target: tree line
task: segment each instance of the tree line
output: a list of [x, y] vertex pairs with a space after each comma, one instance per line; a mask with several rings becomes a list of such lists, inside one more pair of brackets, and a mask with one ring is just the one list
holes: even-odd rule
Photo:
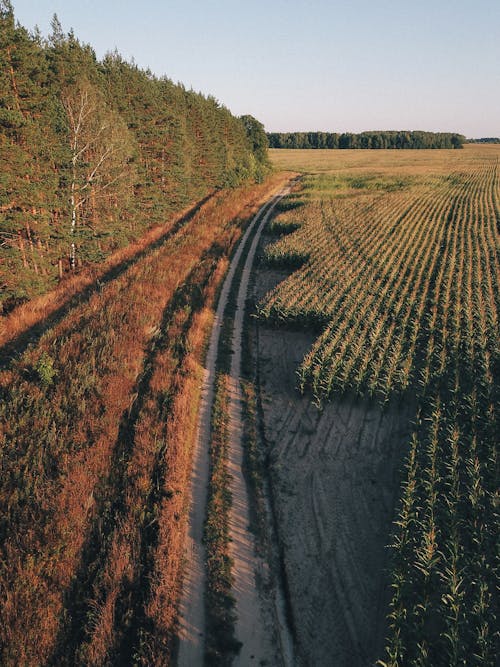
[[71, 30], [67, 35], [54, 14], [51, 35], [45, 40], [37, 30], [31, 33], [17, 23], [10, 0], [0, 0], [0, 305], [0, 312], [51, 287], [67, 274], [88, 263], [99, 262], [113, 250], [130, 242], [171, 215], [215, 190], [263, 179], [268, 170], [267, 141], [263, 126], [251, 116], [235, 117], [213, 97], [202, 95], [124, 60], [117, 52], [109, 53], [99, 62], [91, 46], [81, 43]]
[[372, 131], [357, 133], [316, 132], [267, 133], [270, 148], [309, 149], [457, 149], [462, 148], [467, 138], [457, 133], [439, 133], [420, 131]]
[[467, 139], [467, 143], [486, 144], [500, 144], [500, 138], [498, 137], [483, 137], [479, 138], [471, 138]]

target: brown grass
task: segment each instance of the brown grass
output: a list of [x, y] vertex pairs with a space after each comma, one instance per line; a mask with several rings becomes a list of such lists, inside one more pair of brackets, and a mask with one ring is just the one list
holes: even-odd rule
[[[4, 603], [1, 614], [2, 663], [8, 665], [64, 662], [98, 665], [138, 650], [145, 664], [166, 664], [175, 619], [186, 516], [192, 447], [200, 388], [200, 365], [212, 315], [210, 305], [227, 264], [227, 255], [241, 233], [241, 227], [262, 201], [281, 186], [285, 176], [280, 175], [259, 186], [216, 195], [166, 243], [154, 249], [61, 320], [1, 378], [4, 402], [0, 438], [3, 477], [0, 483], [0, 503], [4, 519], [0, 582]], [[79, 276], [66, 293], [62, 288], [44, 302], [34, 320], [24, 319], [16, 312], [9, 317], [11, 338], [80, 289]], [[202, 278], [206, 287], [191, 286], [188, 295], [198, 291], [198, 307], [191, 311], [181, 299], [178, 306], [173, 299], [189, 276]], [[43, 350], [52, 358], [57, 374], [54, 385], [44, 387], [34, 371]]]
[[0, 346], [5, 345], [33, 326], [45, 320], [54, 313], [68, 304], [70, 300], [90, 287], [98, 288], [98, 283], [107, 273], [139, 258], [147, 249], [165, 236], [184, 218], [197, 208], [196, 204], [185, 209], [171, 218], [164, 224], [151, 229], [139, 239], [118, 250], [104, 260], [101, 264], [85, 267], [73, 275], [67, 275], [56, 288], [19, 306], [5, 316], [0, 316]]

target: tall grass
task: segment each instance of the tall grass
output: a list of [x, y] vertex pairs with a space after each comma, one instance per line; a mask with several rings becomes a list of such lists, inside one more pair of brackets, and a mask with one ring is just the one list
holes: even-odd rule
[[201, 365], [214, 296], [227, 264], [227, 258], [242, 229], [261, 201], [282, 184], [283, 176], [261, 185], [216, 195], [171, 236], [143, 251], [145, 255], [74, 307], [1, 374], [0, 487], [2, 557], [0, 566], [2, 663], [8, 665], [57, 663], [100, 665], [115, 661], [166, 664], [175, 623], [186, 519], [192, 443], [195, 431]]

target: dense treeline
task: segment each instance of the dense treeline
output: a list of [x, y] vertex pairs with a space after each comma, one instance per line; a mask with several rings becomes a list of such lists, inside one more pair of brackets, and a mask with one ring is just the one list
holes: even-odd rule
[[269, 147], [274, 148], [307, 149], [447, 149], [462, 148], [466, 140], [463, 135], [455, 133], [437, 133], [421, 131], [370, 131], [357, 134], [351, 133], [317, 132], [268, 133]]
[[471, 139], [467, 139], [467, 143], [484, 144], [499, 144], [500, 142], [500, 138], [498, 137], [483, 137], [481, 138]]
[[141, 235], [145, 230], [165, 221], [168, 215], [220, 188], [236, 186], [247, 180], [261, 180], [267, 168], [267, 141], [262, 125], [250, 116], [236, 118], [214, 99], [185, 89], [123, 60], [116, 51], [99, 62], [90, 46], [82, 44], [72, 33], [64, 34], [55, 15], [48, 41], [16, 24], [10, 0], [0, 0], [0, 223], [0, 263], [4, 264], [0, 278], [0, 311], [45, 290], [69, 272], [85, 264], [102, 260], [107, 254]]

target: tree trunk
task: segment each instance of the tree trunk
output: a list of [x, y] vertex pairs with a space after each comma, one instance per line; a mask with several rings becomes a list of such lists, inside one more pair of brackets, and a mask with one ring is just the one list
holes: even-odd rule
[[19, 229], [18, 234], [18, 243], [23, 265], [23, 267], [27, 269], [28, 268], [28, 264], [26, 256], [24, 240], [21, 232]]
[[38, 266], [36, 261], [34, 244], [32, 238], [31, 234], [31, 230], [28, 222], [26, 222], [26, 225], [27, 237], [29, 245], [32, 258], [32, 262], [34, 270], [38, 276], [39, 272]]
[[41, 240], [39, 236], [37, 239], [36, 245], [38, 253], [38, 255], [40, 259], [40, 271], [42, 275], [47, 275], [47, 270], [45, 264], [44, 252], [44, 248]]
[[74, 237], [76, 229], [76, 222], [77, 214], [76, 210], [75, 189], [75, 176], [73, 175], [71, 186], [70, 207], [71, 205], [71, 232], [72, 242], [71, 240], [69, 259], [70, 264], [70, 268], [73, 272], [76, 267], [76, 245], [74, 241]]

